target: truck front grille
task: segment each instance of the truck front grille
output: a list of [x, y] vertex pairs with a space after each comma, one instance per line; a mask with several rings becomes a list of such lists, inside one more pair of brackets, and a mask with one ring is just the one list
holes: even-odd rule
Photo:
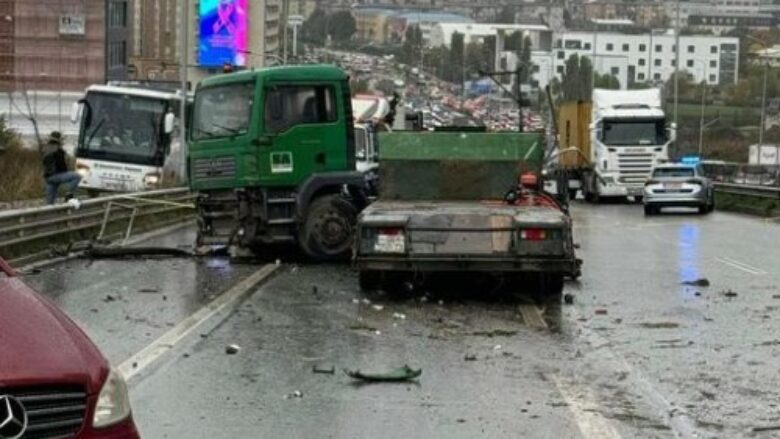
[[192, 166], [192, 175], [195, 180], [221, 179], [232, 178], [236, 177], [236, 161], [235, 156], [220, 156], [222, 157], [200, 158], [194, 160]]
[[16, 398], [24, 407], [28, 417], [28, 425], [23, 436], [26, 439], [33, 439], [72, 438], [77, 434], [83, 425], [87, 407], [87, 395], [82, 386], [46, 386], [43, 387], [0, 388], [0, 395], [7, 395]]
[[622, 183], [634, 184], [643, 184], [649, 178], [653, 165], [653, 153], [618, 153], [618, 168], [619, 176], [618, 181]]

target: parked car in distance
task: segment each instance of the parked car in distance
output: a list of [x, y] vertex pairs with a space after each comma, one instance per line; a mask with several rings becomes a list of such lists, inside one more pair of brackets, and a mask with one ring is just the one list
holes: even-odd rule
[[132, 418], [126, 383], [120, 374], [109, 366], [108, 362], [81, 329], [50, 301], [27, 286], [4, 260], [0, 257], [0, 333], [2, 337], [0, 350], [0, 438], [7, 439], [31, 438], [114, 439], [138, 439], [139, 435]]
[[665, 164], [654, 167], [651, 177], [645, 184], [643, 200], [645, 216], [659, 213], [663, 207], [697, 207], [700, 213], [705, 214], [714, 210], [714, 188], [711, 180], [704, 175], [701, 166], [690, 164]]

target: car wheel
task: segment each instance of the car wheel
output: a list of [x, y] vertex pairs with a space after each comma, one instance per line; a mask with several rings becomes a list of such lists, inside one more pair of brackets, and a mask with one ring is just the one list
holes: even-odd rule
[[382, 287], [382, 272], [375, 270], [359, 270], [359, 286], [362, 291], [366, 292], [378, 290]]
[[655, 214], [655, 208], [652, 206], [648, 205], [644, 205], [644, 212], [645, 216], [650, 216]]

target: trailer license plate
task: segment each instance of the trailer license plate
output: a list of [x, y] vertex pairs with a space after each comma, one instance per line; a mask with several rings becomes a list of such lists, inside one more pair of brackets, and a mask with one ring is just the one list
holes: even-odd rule
[[377, 236], [374, 246], [374, 250], [377, 252], [386, 253], [403, 253], [405, 250], [405, 239], [404, 234], [387, 235], [381, 234]]

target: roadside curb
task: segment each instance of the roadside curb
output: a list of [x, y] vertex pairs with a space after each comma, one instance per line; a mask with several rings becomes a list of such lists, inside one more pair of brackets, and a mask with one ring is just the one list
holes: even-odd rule
[[179, 323], [146, 347], [125, 360], [117, 367], [120, 372], [130, 384], [134, 384], [144, 377], [149, 375], [164, 364], [164, 359], [197, 330], [206, 333], [218, 326], [247, 298], [256, 291], [256, 287], [270, 280], [280, 269], [281, 265], [271, 264], [266, 264], [249, 276], [219, 296]]

